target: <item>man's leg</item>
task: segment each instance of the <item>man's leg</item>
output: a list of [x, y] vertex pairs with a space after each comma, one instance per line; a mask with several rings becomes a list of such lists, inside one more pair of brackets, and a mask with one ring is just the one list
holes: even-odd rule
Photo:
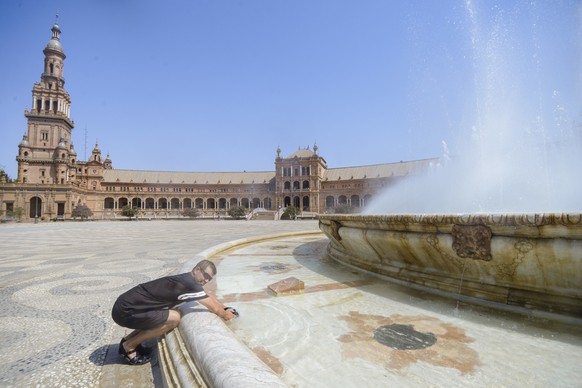
[[[160, 326], [150, 329], [144, 330], [136, 329], [124, 338], [127, 339], [123, 342], [123, 346], [126, 351], [134, 350], [137, 346], [146, 341], [168, 332], [178, 326], [181, 318], [181, 312], [171, 309], [170, 308], [168, 318], [165, 323]], [[133, 353], [128, 356], [132, 357]]]

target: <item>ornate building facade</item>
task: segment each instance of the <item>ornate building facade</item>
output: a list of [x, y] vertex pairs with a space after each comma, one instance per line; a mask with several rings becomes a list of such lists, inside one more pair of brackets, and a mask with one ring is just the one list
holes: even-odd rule
[[24, 220], [50, 220], [71, 218], [72, 211], [76, 205], [86, 205], [93, 211], [94, 219], [118, 218], [123, 208], [128, 205], [137, 208], [139, 217], [155, 218], [180, 217], [186, 209], [197, 208], [204, 217], [225, 215], [230, 208], [241, 206], [250, 210], [258, 209], [275, 214], [280, 209], [292, 205], [311, 215], [332, 212], [340, 207], [363, 208], [374, 195], [392, 185], [400, 178], [425, 170], [438, 160], [433, 159], [353, 167], [329, 168], [316, 145], [298, 150], [283, 158], [281, 148], [276, 149], [275, 171], [253, 172], [170, 172], [114, 169], [109, 155], [104, 159], [97, 143], [88, 161], [78, 161], [72, 142], [73, 122], [70, 117], [71, 98], [65, 89], [64, 70], [65, 53], [60, 42], [60, 28], [56, 23], [52, 28], [52, 36], [44, 50], [44, 66], [40, 82], [34, 85], [32, 93], [32, 108], [23, 112], [28, 122], [27, 131], [17, 149], [18, 177], [10, 183], [5, 176], [0, 176], [0, 211], [5, 215], [13, 214], [18, 208], [23, 210]]

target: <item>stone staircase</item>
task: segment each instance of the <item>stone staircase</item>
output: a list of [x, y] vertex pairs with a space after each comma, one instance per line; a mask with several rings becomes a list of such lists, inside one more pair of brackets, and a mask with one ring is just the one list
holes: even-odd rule
[[274, 220], [275, 218], [275, 213], [277, 212], [273, 211], [263, 210], [264, 211], [259, 211], [255, 213], [251, 219], [254, 220]]

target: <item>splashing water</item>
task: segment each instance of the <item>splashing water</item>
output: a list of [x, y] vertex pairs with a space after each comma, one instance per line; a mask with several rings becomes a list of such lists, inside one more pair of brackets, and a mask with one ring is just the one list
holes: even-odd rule
[[[549, 67], [562, 63], [554, 58], [552, 48], [560, 38], [550, 38], [545, 28], [556, 27], [542, 17], [548, 11], [536, 2], [524, 2], [512, 9], [505, 9], [500, 5], [485, 9], [486, 1], [479, 10], [474, 1], [465, 1], [465, 7], [471, 51], [474, 84], [467, 93], [467, 99], [473, 102], [473, 124], [469, 132], [463, 129], [452, 152], [444, 140], [441, 160], [423, 174], [408, 177], [375, 198], [364, 212], [370, 214], [401, 213], [498, 213], [581, 212], [582, 183], [578, 170], [582, 164], [582, 121], [573, 118], [559, 88], [552, 86], [570, 87], [580, 80], [579, 66]], [[530, 20], [528, 31], [518, 30], [515, 20], [526, 17]], [[559, 44], [566, 45], [571, 44], [570, 50], [581, 51], [576, 39], [566, 40], [562, 37]], [[560, 84], [554, 76], [571, 77], [571, 85]], [[579, 4], [574, 12], [581, 14]]]

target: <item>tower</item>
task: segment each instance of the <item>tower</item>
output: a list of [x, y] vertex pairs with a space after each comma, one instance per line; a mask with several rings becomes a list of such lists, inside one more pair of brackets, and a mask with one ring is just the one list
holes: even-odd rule
[[24, 114], [28, 122], [28, 129], [19, 146], [19, 152], [16, 158], [18, 165], [18, 183], [44, 184], [64, 185], [70, 181], [75, 171], [76, 155], [71, 143], [72, 130], [75, 124], [70, 118], [70, 97], [64, 87], [65, 81], [63, 77], [65, 54], [60, 41], [61, 30], [56, 22], [52, 27], [52, 36], [44, 50], [44, 66], [40, 82], [35, 84], [32, 91], [32, 106], [30, 111], [25, 110]]

